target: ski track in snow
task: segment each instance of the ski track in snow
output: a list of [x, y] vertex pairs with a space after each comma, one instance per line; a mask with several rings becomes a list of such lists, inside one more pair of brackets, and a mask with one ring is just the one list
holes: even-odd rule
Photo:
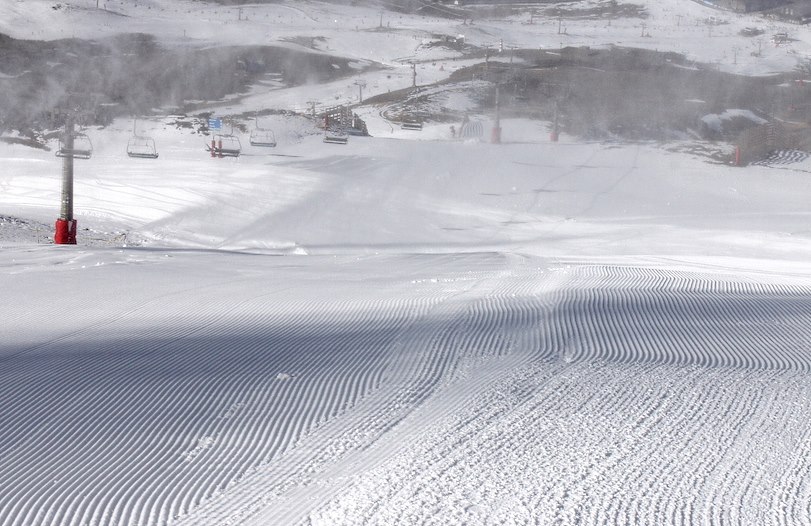
[[657, 269], [588, 266], [576, 269], [541, 331], [549, 336], [533, 351], [537, 359], [530, 367], [514, 368], [503, 380], [470, 403], [462, 414], [445, 420], [413, 445], [377, 468], [355, 476], [349, 489], [306, 519], [309, 524], [794, 524], [808, 524], [808, 486], [802, 474], [809, 470], [808, 450], [811, 430], [802, 420], [809, 412], [808, 358], [796, 347], [808, 330], [807, 290], [795, 286], [744, 281]]
[[[808, 290], [795, 280], [782, 281], [633, 266], [581, 264], [550, 265], [548, 261], [494, 254], [329, 259], [333, 274], [318, 261], [257, 256], [240, 277], [139, 305], [123, 304], [111, 319], [19, 349], [7, 344], [0, 362], [2, 411], [0, 431], [0, 525], [13, 525], [290, 523], [308, 520], [315, 524], [471, 523], [586, 524], [808, 524], [811, 437], [807, 345], [811, 330]], [[371, 284], [363, 279], [364, 269], [397, 268]], [[242, 290], [240, 303], [218, 301], [223, 288]], [[296, 280], [324, 280], [322, 289], [295, 289]], [[187, 312], [186, 318], [160, 324], [162, 313]], [[347, 464], [363, 467], [346, 477], [339, 468]]]
[[803, 162], [809, 158], [809, 153], [798, 150], [777, 150], [769, 155], [767, 158], [751, 163], [754, 165], [766, 166], [783, 165], [788, 165]]
[[[402, 138], [380, 108], [365, 107], [378, 139], [352, 140], [342, 154], [312, 155], [321, 138], [293, 128], [272, 158], [248, 149], [240, 159], [211, 160], [199, 140], [165, 122], [151, 124], [161, 147], [161, 159], [133, 164], [122, 157], [130, 126], [91, 131], [97, 150], [77, 176], [81, 225], [130, 225], [135, 239], [171, 240], [173, 246], [282, 251], [294, 246], [317, 256], [303, 257], [204, 251], [3, 248], [0, 287], [11, 301], [0, 328], [0, 526], [292, 524], [328, 525], [459, 524], [618, 525], [811, 525], [810, 287], [805, 266], [805, 182], [806, 152], [782, 151], [757, 164], [773, 169], [714, 183], [705, 165], [651, 155], [648, 148], [549, 143], [521, 127], [504, 129], [512, 170], [493, 149], [448, 141], [444, 123], [425, 126], [420, 151], [405, 150], [382, 137]], [[152, 2], [109, 4], [119, 22], [104, 10], [15, 2], [0, 6], [8, 33], [25, 39], [92, 38], [147, 29], [184, 45], [277, 44], [290, 37], [319, 35], [323, 50], [394, 67], [363, 74], [371, 96], [410, 86], [406, 59], [441, 62], [441, 71], [420, 67], [420, 83], [436, 82], [477, 61], [422, 45], [423, 39], [463, 32], [470, 45], [491, 47], [500, 34], [526, 49], [563, 48], [558, 20], [526, 25], [517, 16], [472, 24], [397, 14], [391, 30], [377, 31], [379, 11], [361, 6], [242, 5], [238, 14], [231, 8]], [[745, 54], [736, 35], [752, 19], [734, 16], [708, 33], [704, 6], [643, 1], [654, 37], [637, 37], [639, 18], [568, 21], [567, 47], [613, 45], [671, 50], [740, 74], [790, 71], [810, 47], [803, 39]], [[36, 211], [24, 234], [48, 239], [58, 190], [60, 159], [7, 144], [2, 189], [9, 217]], [[601, 254], [600, 243], [626, 254], [658, 254], [656, 225], [682, 215], [721, 234], [686, 230], [684, 252], [676, 248], [682, 238], [662, 237], [674, 259], [657, 263], [564, 261], [499, 253], [411, 254], [407, 252], [496, 247], [547, 254]], [[269, 90], [211, 108], [223, 114], [279, 107], [305, 110], [305, 100], [354, 101], [356, 86], [343, 79], [323, 85]], [[684, 266], [678, 255], [766, 255], [799, 261], [797, 275]], [[432, 103], [457, 112], [475, 108], [460, 92], [434, 93]], [[626, 233], [594, 229], [595, 225], [655, 220], [626, 234], [644, 240], [624, 248]], [[516, 148], [518, 139], [539, 141], [526, 150]], [[771, 228], [779, 240], [761, 238], [762, 228]], [[722, 250], [747, 237], [739, 252]], [[100, 281], [79, 293], [82, 279]], [[769, 23], [769, 33], [784, 30], [784, 23]]]

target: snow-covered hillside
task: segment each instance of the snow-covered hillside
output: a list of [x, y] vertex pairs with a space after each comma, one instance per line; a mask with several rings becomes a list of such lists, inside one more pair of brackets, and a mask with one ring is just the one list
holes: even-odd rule
[[[55, 140], [35, 149], [10, 130], [0, 144], [0, 284], [5, 300], [0, 345], [0, 525], [577, 524], [811, 524], [811, 347], [811, 232], [807, 227], [811, 161], [803, 151], [781, 152], [750, 167], [731, 166], [732, 145], [688, 138], [674, 142], [586, 140], [568, 133], [551, 142], [550, 121], [527, 115], [500, 115], [501, 144], [489, 141], [497, 114], [479, 99], [487, 80], [451, 77], [484, 59], [481, 46], [508, 46], [491, 60], [509, 64], [508, 49], [622, 45], [681, 52], [738, 73], [791, 72], [811, 43], [806, 27], [790, 28], [794, 42], [751, 55], [743, 27], [785, 28], [762, 18], [713, 11], [694, 2], [640, 2], [608, 20], [586, 15], [610, 2], [569, 2], [565, 16], [550, 18], [541, 4], [463, 20], [309, 1], [227, 6], [192, 1], [86, 2], [28, 2], [0, 3], [0, 32], [19, 39], [96, 38], [130, 32], [151, 33], [169, 47], [277, 44], [349, 59], [359, 73], [323, 83], [284, 86], [270, 82], [218, 101], [201, 101], [199, 110], [230, 118], [243, 149], [239, 158], [211, 157], [199, 115], [155, 114], [83, 128], [94, 148], [91, 159], [74, 161], [78, 245], [52, 245], [61, 192], [62, 160], [54, 156]], [[318, 108], [349, 101], [371, 133], [331, 145], [307, 111], [314, 101]], [[133, 128], [156, 141], [158, 159], [133, 159], [125, 153]], [[412, 104], [433, 115], [420, 130], [402, 129], [392, 116]], [[250, 133], [258, 123], [274, 132], [275, 148], [251, 146]], [[469, 50], [430, 45], [440, 35], [464, 33]], [[480, 138], [458, 136], [463, 114], [485, 132]], [[409, 100], [396, 94], [412, 84], [412, 70], [425, 89]]]

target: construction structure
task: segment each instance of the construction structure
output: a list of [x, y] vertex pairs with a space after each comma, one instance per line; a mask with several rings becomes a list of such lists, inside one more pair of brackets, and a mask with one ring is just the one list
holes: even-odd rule
[[330, 130], [336, 133], [341, 130], [347, 135], [367, 136], [369, 135], [366, 123], [355, 113], [347, 106], [341, 105], [328, 108], [321, 112], [320, 117], [322, 126], [324, 130]]
[[737, 166], [744, 166], [763, 159], [778, 150], [796, 149], [800, 147], [800, 135], [794, 133], [781, 123], [770, 122], [746, 129], [739, 136], [735, 148], [733, 164]]

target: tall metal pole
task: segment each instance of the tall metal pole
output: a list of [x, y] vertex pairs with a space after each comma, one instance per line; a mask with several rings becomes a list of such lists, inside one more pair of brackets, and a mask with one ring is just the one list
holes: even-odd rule
[[497, 144], [501, 143], [501, 135], [500, 116], [499, 93], [499, 87], [500, 86], [496, 85], [495, 90], [495, 122], [494, 126], [492, 130], [491, 141], [492, 143]]
[[366, 86], [366, 82], [365, 81], [357, 80], [354, 84], [358, 86], [359, 90], [359, 103], [362, 103], [363, 101], [362, 89]]
[[73, 157], [72, 153], [74, 148], [73, 125], [72, 119], [69, 116], [66, 121], [65, 130], [64, 146], [68, 154], [63, 158], [61, 203], [60, 214], [60, 219], [69, 220], [73, 220]]
[[54, 240], [54, 244], [76, 244], [76, 221], [73, 216], [73, 178], [74, 128], [73, 117], [67, 114], [65, 124], [65, 134], [63, 140], [63, 147], [65, 155], [63, 157], [61, 202], [60, 211], [60, 215], [56, 222]]
[[559, 100], [556, 99], [555, 102], [554, 115], [552, 132], [551, 130], [550, 134], [550, 140], [553, 142], [557, 142], [559, 139]]

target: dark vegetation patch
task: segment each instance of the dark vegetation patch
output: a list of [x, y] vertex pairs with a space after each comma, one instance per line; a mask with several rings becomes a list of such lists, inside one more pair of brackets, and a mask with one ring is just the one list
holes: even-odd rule
[[317, 44], [326, 44], [326, 38], [319, 36], [310, 37], [302, 36], [283, 38], [282, 41], [293, 43], [298, 45], [312, 49], [318, 49]]
[[18, 144], [34, 148], [42, 149], [50, 152], [50, 149], [47, 145], [45, 139], [40, 135], [34, 135], [30, 137], [0, 137], [0, 141], [9, 144]]
[[358, 62], [322, 54], [269, 46], [198, 48], [164, 48], [150, 35], [133, 34], [95, 41], [72, 39], [53, 41], [23, 41], [0, 35], [0, 89], [4, 95], [0, 100], [0, 131], [8, 129], [47, 129], [58, 125], [56, 110], [79, 109], [85, 116], [85, 124], [106, 124], [118, 115], [141, 115], [153, 113], [159, 108], [181, 112], [194, 108], [195, 102], [222, 100], [225, 96], [246, 92], [250, 85], [271, 76], [276, 84], [294, 86], [311, 82], [325, 82], [358, 73]]
[[[469, 16], [466, 10], [449, 0], [323, 0], [327, 3], [342, 5], [348, 4], [354, 6], [367, 6], [397, 13], [412, 14], [421, 14], [426, 16], [461, 19]], [[212, 3], [228, 6], [237, 6], [247, 4], [275, 4], [284, 3], [280, 0], [206, 0]], [[534, 3], [540, 0], [526, 0], [522, 3]]]
[[598, 5], [590, 7], [568, 7], [565, 3], [552, 8], [545, 9], [542, 14], [551, 18], [560, 18], [576, 20], [581, 19], [593, 19], [600, 20], [624, 18], [638, 18], [642, 19], [649, 18], [646, 9], [642, 5], [621, 3], [611, 0], [602, 2]]
[[[600, 20], [606, 20], [622, 18], [647, 18], [648, 14], [644, 6], [637, 4], [620, 2], [616, 0], [604, 0], [597, 2], [593, 2], [587, 7], [576, 6], [571, 2], [562, 2], [558, 0], [531, 0], [522, 2], [495, 2], [491, 1], [475, 2], [460, 2], [461, 6], [454, 8], [454, 18], [459, 18], [471, 20], [484, 19], [494, 19], [525, 16], [529, 14], [527, 21], [533, 21], [537, 18], [591, 19]], [[435, 16], [443, 16], [441, 13]]]
[[811, 86], [806, 87], [793, 81], [795, 73], [765, 77], [746, 77], [721, 72], [712, 67], [689, 62], [680, 54], [612, 47], [607, 49], [567, 48], [560, 50], [515, 50], [515, 56], [524, 60], [511, 65], [503, 61], [481, 64], [454, 72], [451, 82], [479, 79], [491, 81], [493, 88], [482, 95], [479, 102], [483, 110], [495, 107], [495, 84], [499, 85], [499, 104], [502, 117], [527, 116], [550, 121], [558, 120], [561, 130], [577, 136], [597, 139], [612, 137], [662, 140], [696, 138], [730, 140], [755, 122], [748, 119], [730, 119], [722, 131], [707, 126], [701, 117], [713, 114], [721, 114], [730, 109], [745, 109], [764, 119], [783, 119], [806, 124], [811, 122]]
[[732, 147], [721, 147], [716, 143], [692, 142], [680, 142], [669, 145], [666, 149], [673, 152], [688, 154], [696, 158], [703, 159], [710, 163], [722, 165], [728, 165], [733, 154]]

